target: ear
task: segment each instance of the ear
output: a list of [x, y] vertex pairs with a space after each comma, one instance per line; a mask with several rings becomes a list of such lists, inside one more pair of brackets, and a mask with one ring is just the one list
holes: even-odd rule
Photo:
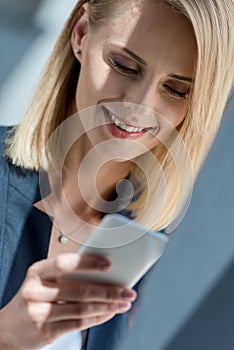
[[84, 40], [90, 30], [89, 19], [89, 4], [85, 3], [80, 9], [77, 21], [73, 29], [71, 37], [71, 43], [75, 57], [79, 60], [81, 59], [81, 56], [84, 45]]

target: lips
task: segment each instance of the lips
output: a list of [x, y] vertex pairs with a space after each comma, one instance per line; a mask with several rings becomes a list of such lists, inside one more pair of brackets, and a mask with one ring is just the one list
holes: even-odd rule
[[119, 119], [113, 114], [110, 111], [109, 114], [111, 120], [115, 125], [121, 129], [131, 133], [141, 132], [145, 129], [143, 128], [135, 127], [130, 125], [123, 122]]
[[138, 138], [140, 137], [148, 131], [150, 130], [154, 130], [154, 128], [150, 127], [146, 127], [146, 128], [138, 126], [131, 125], [126, 122], [122, 118], [118, 116], [118, 117], [108, 109], [106, 107], [102, 106], [103, 109], [106, 117], [107, 122], [107, 126], [109, 130], [114, 137], [121, 138]]

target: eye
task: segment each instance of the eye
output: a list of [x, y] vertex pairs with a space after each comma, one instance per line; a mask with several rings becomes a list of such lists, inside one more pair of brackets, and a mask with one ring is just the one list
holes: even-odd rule
[[182, 91], [183, 90], [178, 90], [174, 88], [167, 84], [163, 84], [163, 85], [167, 92], [169, 92], [169, 93], [172, 97], [186, 99], [186, 98], [189, 94], [190, 90], [187, 88]]
[[118, 58], [109, 57], [108, 59], [111, 65], [115, 70], [117, 72], [124, 75], [135, 76], [139, 75], [141, 73], [138, 70], [131, 68], [119, 61]]

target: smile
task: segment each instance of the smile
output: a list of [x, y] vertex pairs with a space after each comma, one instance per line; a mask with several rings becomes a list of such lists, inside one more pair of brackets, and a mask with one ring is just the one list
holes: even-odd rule
[[121, 129], [126, 131], [132, 133], [142, 132], [144, 129], [145, 128], [140, 128], [132, 126], [125, 124], [118, 119], [117, 117], [110, 112], [109, 111], [109, 115], [111, 120], [115, 125]]
[[145, 134], [149, 132], [151, 134], [156, 130], [158, 130], [158, 128], [149, 127], [145, 127], [132, 125], [127, 124], [124, 119], [118, 117], [114, 114], [107, 108], [104, 106], [102, 106], [107, 122], [107, 127], [110, 133], [116, 138], [126, 139], [127, 138], [131, 138], [132, 140], [137, 139], [141, 137]]

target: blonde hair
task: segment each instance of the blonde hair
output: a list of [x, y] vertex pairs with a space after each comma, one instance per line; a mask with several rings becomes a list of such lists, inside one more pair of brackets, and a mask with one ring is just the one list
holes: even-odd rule
[[[156, 3], [164, 3], [169, 5], [177, 12], [185, 16], [192, 25], [197, 44], [198, 53], [193, 91], [191, 96], [190, 107], [185, 119], [178, 129], [179, 133], [188, 153], [193, 173], [193, 182], [196, 177], [219, 128], [227, 100], [233, 83], [234, 69], [234, 0], [147, 0]], [[69, 106], [74, 97], [79, 73], [79, 65], [73, 54], [70, 41], [72, 31], [78, 17], [81, 6], [88, 1], [82, 0], [76, 4], [60, 35], [45, 69], [38, 87], [24, 118], [7, 140], [7, 155], [14, 164], [38, 171], [43, 150], [49, 138], [53, 132], [69, 113]], [[171, 154], [163, 144], [157, 146], [152, 152], [161, 165], [166, 183], [166, 197], [161, 173], [153, 171], [147, 165], [146, 156], [141, 156], [138, 160], [143, 169], [147, 169], [148, 190], [143, 192], [136, 201], [131, 204], [130, 208], [141, 223], [152, 229], [161, 229], [167, 227], [177, 218], [186, 202], [186, 194], [180, 197], [181, 179], [177, 172], [176, 165]], [[113, 6], [120, 2], [109, 0], [90, 0], [90, 25], [99, 25], [113, 13]], [[191, 191], [192, 184], [190, 180], [186, 181], [186, 167], [184, 167], [183, 185], [188, 196]], [[178, 155], [181, 141], [172, 145], [173, 153]], [[137, 177], [139, 173], [139, 167], [135, 166], [131, 175]], [[163, 201], [164, 205], [160, 213], [156, 213], [157, 205]]]

